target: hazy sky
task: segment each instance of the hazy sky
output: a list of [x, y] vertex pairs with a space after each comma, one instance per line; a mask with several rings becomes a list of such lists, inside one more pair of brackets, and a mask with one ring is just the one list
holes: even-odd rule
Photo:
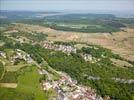
[[33, 10], [31, 11], [40, 10], [44, 11], [51, 10], [105, 10], [122, 11], [134, 11], [134, 0], [0, 0], [0, 9], [3, 10]]

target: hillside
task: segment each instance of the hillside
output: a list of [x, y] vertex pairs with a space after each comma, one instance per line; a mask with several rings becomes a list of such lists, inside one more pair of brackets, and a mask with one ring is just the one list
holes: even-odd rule
[[36, 25], [20, 24], [16, 23], [14, 29], [27, 32], [33, 32], [33, 31], [37, 32], [41, 32], [47, 35], [47, 39], [53, 41], [69, 41], [82, 42], [90, 44], [100, 45], [106, 48], [110, 49], [114, 52], [119, 54], [126, 59], [131, 60], [129, 61], [134, 61], [134, 55], [133, 51], [134, 51], [133, 45], [134, 35], [134, 29], [132, 28], [124, 28], [125, 31], [115, 32], [111, 33], [113, 34], [105, 33], [88, 33], [72, 32], [66, 32], [54, 30], [50, 28], [43, 27], [38, 25]]
[[[14, 24], [9, 27], [5, 28], [0, 35], [1, 46], [0, 50], [1, 74], [0, 72], [1, 77], [0, 81], [1, 91], [0, 96], [3, 100], [11, 98], [18, 99], [22, 99], [26, 98], [38, 100], [46, 100], [54, 98], [62, 99], [66, 97], [69, 98], [78, 98], [74, 96], [77, 95], [82, 98], [94, 99], [101, 98], [106, 98], [108, 97], [112, 99], [128, 100], [133, 99], [133, 91], [134, 76], [133, 78], [134, 70], [133, 63], [123, 58], [119, 55], [114, 53], [110, 50], [94, 44], [90, 44], [79, 41], [73, 42], [69, 40], [71, 38], [65, 38], [64, 40], [69, 42], [64, 42], [62, 38], [59, 37], [62, 33], [59, 31], [49, 29], [50, 34], [46, 33], [48, 28], [43, 28], [45, 27], [31, 25], [21, 24]], [[61, 39], [62, 42], [58, 41], [50, 41], [50, 35], [56, 35], [55, 39]], [[118, 64], [120, 60], [124, 64]], [[76, 35], [80, 36], [82, 34], [78, 33]], [[114, 59], [119, 60], [118, 62], [115, 62]], [[12, 95], [6, 95], [10, 93]], [[71, 32], [67, 34], [72, 34]], [[95, 34], [92, 35], [95, 36]]]
[[[6, 13], [4, 19], [0, 18], [1, 22], [0, 31], [0, 100], [12, 100], [10, 99], [18, 100], [65, 100], [122, 100], [134, 100], [134, 48], [134, 35], [133, 18], [118, 18], [110, 14], [78, 14], [60, 15], [46, 16], [41, 19], [34, 17], [43, 12], [25, 13], [27, 12], [23, 12], [21, 16], [17, 16], [19, 12], [12, 13]], [[54, 14], [60, 14], [55, 12]], [[17, 15], [13, 17], [16, 13]]]

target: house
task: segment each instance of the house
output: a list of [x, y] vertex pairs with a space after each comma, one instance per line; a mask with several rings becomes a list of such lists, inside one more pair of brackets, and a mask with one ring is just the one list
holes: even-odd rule
[[83, 57], [85, 61], [92, 61], [93, 60], [92, 55], [88, 54], [82, 54], [82, 58]]
[[18, 59], [22, 59], [26, 61], [28, 63], [32, 63], [33, 61], [33, 60], [29, 54], [27, 54], [23, 51], [19, 49], [16, 49], [16, 53], [12, 58], [12, 62], [16, 61]]
[[49, 82], [48, 82], [43, 82], [42, 86], [43, 84], [43, 90], [48, 90], [53, 87], [52, 86]]
[[44, 47], [45, 48], [54, 50], [59, 51], [66, 52], [64, 53], [70, 54], [71, 52], [76, 53], [76, 48], [72, 47], [73, 46], [62, 45], [52, 44], [54, 43], [45, 41], [43, 45]]
[[0, 56], [4, 58], [6, 58], [6, 53], [2, 51], [0, 51]]
[[42, 69], [40, 71], [39, 69], [39, 74], [44, 75], [42, 74], [47, 74], [46, 70]]
[[28, 63], [32, 63], [33, 61], [33, 60], [29, 54], [27, 55], [25, 55], [24, 60], [28, 62]]

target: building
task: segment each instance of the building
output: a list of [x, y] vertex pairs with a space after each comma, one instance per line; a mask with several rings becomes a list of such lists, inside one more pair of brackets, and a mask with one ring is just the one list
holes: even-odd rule
[[42, 86], [43, 84], [43, 90], [48, 90], [53, 87], [52, 86], [49, 82], [48, 82], [43, 82]]
[[0, 51], [0, 56], [4, 58], [6, 58], [6, 53], [2, 51]]

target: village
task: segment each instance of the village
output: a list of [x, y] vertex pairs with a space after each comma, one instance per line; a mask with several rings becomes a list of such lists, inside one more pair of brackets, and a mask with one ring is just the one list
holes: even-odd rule
[[[15, 49], [13, 54], [10, 58], [11, 63], [14, 63], [18, 61], [19, 60], [23, 60], [28, 63], [36, 65], [37, 68], [38, 66], [38, 72], [40, 75], [44, 75], [48, 77], [46, 79], [41, 81], [42, 90], [45, 92], [51, 90], [49, 89], [53, 89], [56, 93], [57, 94], [54, 98], [53, 96], [53, 100], [103, 100], [103, 98], [101, 96], [97, 95], [95, 90], [90, 87], [84, 86], [80, 84], [74, 79], [71, 78], [68, 74], [61, 72], [55, 70], [49, 66], [49, 70], [50, 70], [55, 73], [59, 75], [61, 77], [57, 80], [54, 80], [52, 76], [53, 75], [50, 75], [49, 71], [44, 68], [42, 68], [42, 66], [35, 61], [34, 61], [30, 55], [23, 51], [19, 49]], [[77, 53], [77, 48], [71, 46], [65, 45], [59, 45], [49, 42], [45, 42], [44, 44], [44, 48], [49, 49], [55, 50], [57, 51], [61, 51], [70, 55], [70, 53]], [[81, 54], [81, 57], [86, 61], [91, 61], [93, 63], [101, 60], [99, 59], [97, 59], [90, 54]], [[116, 82], [127, 84], [131, 84], [134, 83], [134, 80], [132, 79], [126, 80], [128, 79], [114, 78], [110, 78]], [[101, 79], [101, 77], [89, 76], [87, 76], [87, 80], [93, 80], [97, 81]], [[7, 58], [7, 56], [6, 52], [2, 51], [0, 51], [0, 57]], [[102, 56], [103, 58], [103, 55]], [[57, 99], [54, 99], [55, 98]]]
[[[51, 89], [53, 89], [56, 93], [57, 94], [54, 98], [53, 96], [53, 100], [103, 100], [103, 98], [101, 96], [97, 95], [95, 90], [90, 87], [84, 86], [80, 84], [74, 79], [71, 78], [68, 74], [61, 72], [57, 71], [53, 69], [49, 66], [49, 70], [50, 70], [58, 74], [61, 77], [57, 80], [54, 80], [52, 76], [46, 69], [42, 68], [42, 66], [32, 59], [30, 55], [19, 49], [15, 49], [15, 51], [11, 58], [10, 59], [12, 63], [16, 62], [18, 60], [23, 60], [27, 62], [28, 63], [35, 64], [38, 68], [38, 73], [41, 75], [46, 75], [47, 77], [47, 79], [41, 81], [41, 85], [44, 92], [49, 91]], [[134, 80], [132, 79], [126, 80], [128, 79], [114, 78], [110, 78], [116, 82], [127, 84], [131, 84], [134, 83]], [[59, 46], [60, 49], [54, 49], [57, 50], [64, 50], [63, 52], [67, 52], [70, 53], [75, 51], [76, 53], [76, 49], [70, 47], [64, 46]], [[87, 79], [90, 80], [95, 80], [97, 81], [101, 79], [100, 77], [88, 76]], [[0, 51], [0, 57], [7, 58], [7, 56], [6, 52], [2, 51]], [[87, 59], [91, 60], [93, 59], [92, 56], [84, 54], [86, 55], [84, 56], [83, 56], [85, 60]], [[49, 47], [53, 48], [55, 46], [46, 46], [47, 48]], [[67, 48], [65, 49], [66, 50], [60, 48]], [[58, 47], [57, 45], [56, 47]], [[55, 98], [57, 99], [54, 99]]]
[[56, 50], [57, 51], [61, 51], [68, 54], [72, 53], [76, 53], [76, 48], [72, 47], [73, 46], [64, 45], [60, 45], [54, 44], [51, 40], [50, 42], [48, 41], [44, 41], [43, 43], [43, 47], [49, 49]]
[[47, 91], [52, 88], [53, 89], [55, 90], [58, 95], [56, 98], [58, 98], [55, 100], [103, 100], [99, 95], [98, 97], [94, 89], [92, 89], [89, 87], [84, 86], [80, 85], [78, 85], [76, 80], [74, 80], [69, 76], [67, 74], [63, 73], [60, 72], [61, 77], [60, 79], [56, 81], [48, 80], [46, 81], [45, 79], [42, 83], [42, 86], [44, 91]]
[[33, 61], [33, 59], [29, 56], [31, 55], [27, 54], [23, 51], [19, 49], [16, 49], [15, 51], [15, 55], [14, 53], [13, 57], [11, 57], [11, 62], [16, 62], [18, 60], [23, 60], [27, 62], [28, 63], [32, 63]]
[[[10, 57], [12, 63], [13, 63], [19, 60], [23, 60], [27, 62], [28, 63], [35, 64], [38, 68], [38, 73], [41, 75], [46, 75], [47, 77], [47, 79], [46, 80], [42, 80], [41, 84], [43, 90], [46, 91], [50, 91], [48, 90], [53, 89], [56, 93], [57, 94], [56, 98], [58, 98], [55, 100], [103, 100], [99, 95], [98, 97], [94, 89], [92, 89], [89, 87], [84, 86], [80, 85], [78, 85], [77, 81], [73, 79], [68, 75], [67, 74], [62, 72], [56, 71], [55, 70], [51, 68], [51, 71], [53, 71], [58, 74], [60, 75], [60, 79], [56, 80], [53, 80], [53, 78], [48, 71], [43, 68], [32, 59], [30, 55], [19, 49], [16, 49], [14, 53], [11, 58]], [[6, 58], [6, 53], [4, 51], [0, 51], [0, 57], [2, 57]]]
[[[43, 43], [43, 47], [47, 49], [49, 49], [57, 51], [61, 51], [69, 55], [71, 54], [69, 53], [75, 53], [76, 55], [77, 51], [77, 48], [73, 47], [69, 45], [60, 45], [62, 44], [59, 45], [55, 44], [51, 41], [44, 41]], [[97, 63], [95, 62], [100, 61], [100, 59], [96, 59], [94, 56], [93, 58], [91, 54], [80, 53], [82, 54], [80, 54], [82, 58], [86, 61], [90, 61], [92, 63]]]

